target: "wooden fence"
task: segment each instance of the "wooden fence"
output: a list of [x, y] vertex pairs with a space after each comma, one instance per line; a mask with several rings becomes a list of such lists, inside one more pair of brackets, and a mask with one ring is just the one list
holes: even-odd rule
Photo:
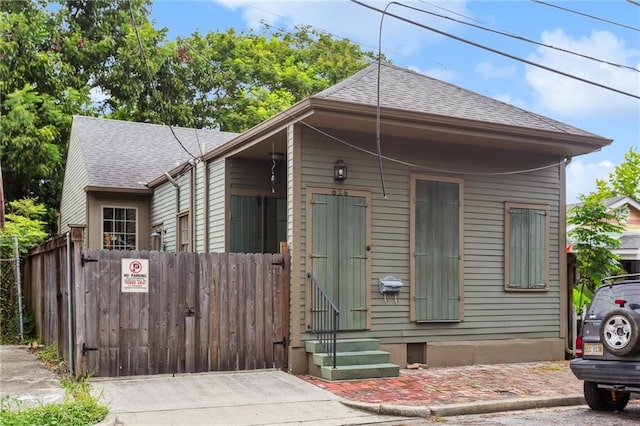
[[[208, 254], [137, 251], [79, 250], [77, 242], [72, 251], [73, 352], [76, 374], [90, 373], [95, 376], [119, 376], [192, 372], [244, 370], [287, 367], [287, 350], [289, 331], [289, 254]], [[46, 344], [57, 343], [61, 353], [68, 357], [68, 325], [64, 314], [69, 298], [64, 289], [65, 275], [60, 268], [50, 269], [43, 265], [55, 263], [66, 249], [62, 245], [59, 250], [33, 252], [26, 263], [26, 286], [31, 286], [29, 304], [42, 312], [36, 316], [42, 338]], [[123, 265], [127, 259], [148, 259], [148, 275], [144, 292], [125, 292], [122, 285]]]

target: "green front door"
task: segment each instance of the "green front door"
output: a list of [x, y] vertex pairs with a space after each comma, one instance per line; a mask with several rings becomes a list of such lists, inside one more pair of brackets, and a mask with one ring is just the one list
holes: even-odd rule
[[313, 234], [312, 239], [312, 272], [319, 284], [340, 310], [339, 330], [360, 330], [366, 328], [367, 318], [366, 275], [367, 249], [366, 226], [366, 198], [359, 196], [343, 196], [314, 193], [312, 199]]

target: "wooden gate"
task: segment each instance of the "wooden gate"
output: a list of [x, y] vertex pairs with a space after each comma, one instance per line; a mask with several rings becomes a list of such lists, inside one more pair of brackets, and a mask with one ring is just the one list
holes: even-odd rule
[[[93, 250], [86, 250], [81, 261], [80, 276], [75, 278], [74, 302], [78, 372], [88, 372], [94, 376], [118, 376], [192, 372], [287, 368], [287, 350], [289, 331], [289, 254], [211, 254]], [[122, 291], [122, 259], [149, 259], [148, 292], [131, 293]]]

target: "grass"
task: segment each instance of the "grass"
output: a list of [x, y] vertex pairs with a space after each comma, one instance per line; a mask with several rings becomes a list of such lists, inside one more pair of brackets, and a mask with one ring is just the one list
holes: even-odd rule
[[65, 400], [59, 404], [45, 404], [33, 407], [23, 407], [21, 402], [7, 395], [0, 397], [0, 425], [6, 426], [59, 425], [71, 425], [75, 426], [92, 425], [104, 419], [108, 412], [108, 408], [99, 403], [98, 399], [91, 394], [91, 389], [87, 377], [76, 378], [69, 376], [67, 366], [57, 353], [55, 345], [36, 351], [36, 356], [49, 368], [61, 376], [60, 384], [65, 390]]

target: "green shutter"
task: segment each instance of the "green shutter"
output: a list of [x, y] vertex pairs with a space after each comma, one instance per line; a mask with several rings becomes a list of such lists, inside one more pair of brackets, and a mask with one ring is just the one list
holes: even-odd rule
[[262, 252], [261, 225], [262, 227], [261, 212], [261, 198], [254, 196], [231, 196], [231, 252], [238, 253], [253, 253]]
[[456, 183], [428, 181], [416, 181], [415, 227], [416, 301], [416, 320], [421, 321], [449, 321], [459, 319], [459, 264], [460, 260], [459, 247], [459, 189]]
[[322, 194], [313, 194], [312, 199], [313, 230], [312, 241], [312, 265], [313, 275], [340, 311], [339, 322], [339, 329], [344, 330], [365, 329], [366, 325], [366, 203], [365, 197], [337, 196]]
[[286, 240], [286, 199], [280, 199], [258, 196], [231, 196], [231, 251], [238, 253], [277, 253], [279, 249], [279, 243]]
[[546, 254], [546, 214], [545, 210], [522, 208], [512, 208], [509, 210], [510, 226], [509, 287], [519, 289], [537, 289], [546, 287], [545, 276]]

